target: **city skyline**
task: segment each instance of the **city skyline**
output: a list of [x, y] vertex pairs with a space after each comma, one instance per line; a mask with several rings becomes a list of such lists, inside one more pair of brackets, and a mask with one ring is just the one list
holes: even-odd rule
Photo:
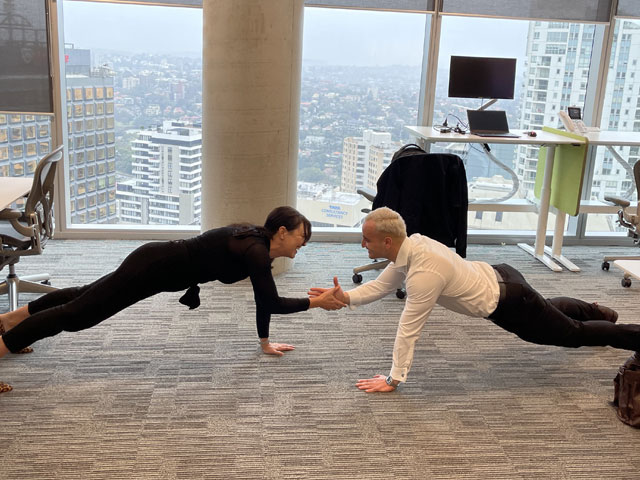
[[[70, 14], [67, 43], [82, 53], [83, 63], [67, 58], [67, 101], [76, 101], [68, 113], [71, 209], [78, 218], [96, 219], [96, 207], [103, 206], [106, 192], [112, 204], [115, 184], [135, 186], [142, 174], [134, 151], [139, 151], [137, 137], [145, 129], [151, 131], [166, 121], [198, 123], [202, 121], [202, 63], [197, 55], [185, 56], [178, 53], [200, 36], [201, 9], [117, 5], [118, 12], [127, 17], [142, 11], [145, 15], [137, 18], [137, 28], [120, 21], [122, 35], [104, 40], [102, 24], [97, 26], [89, 38], [87, 25], [97, 16], [104, 18], [107, 31], [118, 18], [100, 14], [117, 6], [98, 3], [64, 2], [80, 16]], [[298, 181], [306, 184], [306, 197], [311, 203], [322, 194], [329, 203], [344, 201], [356, 209], [356, 201], [338, 194], [350, 194], [366, 178], [373, 185], [393, 152], [393, 145], [412, 141], [403, 127], [417, 122], [422, 85], [422, 50], [424, 46], [424, 23], [429, 17], [421, 14], [307, 8], [303, 44], [305, 53], [302, 65]], [[583, 105], [591, 60], [594, 25], [443, 17], [433, 116], [436, 124], [447, 118], [465, 128], [465, 109], [478, 107], [480, 99], [447, 98], [448, 60], [451, 55], [512, 56], [518, 59], [515, 99], [501, 100], [498, 107], [507, 111], [511, 128], [538, 129], [544, 125], [558, 126], [557, 111], [570, 105]], [[511, 183], [505, 170], [487, 161], [482, 153], [473, 149], [454, 151], [464, 158], [471, 189], [489, 182], [493, 190]], [[512, 158], [522, 191], [518, 195], [529, 199], [536, 178], [537, 149], [494, 150], [509, 165]], [[592, 194], [614, 193], [629, 183], [612, 159], [597, 157]], [[19, 127], [0, 128], [3, 138], [25, 143], [0, 151], [5, 158], [20, 156], [23, 148], [29, 161], [35, 154], [34, 125], [25, 125], [25, 133], [19, 132]], [[614, 129], [619, 123], [624, 129], [635, 118], [630, 98], [614, 95], [609, 119], [602, 118]], [[631, 25], [621, 32], [611, 57], [616, 58], [617, 48], [631, 53], [631, 62], [636, 62], [631, 37], [637, 35]], [[348, 166], [345, 144], [360, 146], [382, 156], [357, 157]], [[97, 100], [103, 97], [97, 78], [112, 78], [112, 99], [109, 104]], [[389, 148], [363, 139], [366, 131], [389, 133]], [[632, 73], [622, 84], [618, 79], [614, 91], [637, 91]], [[155, 34], [165, 31], [165, 38], [173, 39], [173, 49], [165, 49]], [[610, 78], [624, 78], [627, 56]], [[171, 11], [171, 35], [160, 17]], [[183, 40], [180, 34], [184, 28], [199, 33]], [[344, 165], [355, 172], [357, 179], [346, 179]], [[116, 49], [124, 42], [129, 51], [121, 53]], [[334, 51], [338, 42], [342, 53], [336, 57]], [[6, 165], [5, 170], [17, 168], [15, 162]], [[73, 33], [80, 23], [82, 34]], [[349, 32], [347, 40], [337, 33]], [[505, 38], [516, 37], [517, 41], [505, 42]], [[107, 185], [109, 192], [97, 191]], [[71, 152], [71, 147], [87, 150]]]
[[[398, 65], [421, 66], [423, 53], [426, 14], [356, 10], [344, 10], [329, 8], [307, 7], [304, 13], [304, 28], [303, 63], [333, 65], [376, 66]], [[193, 57], [201, 56], [202, 44], [202, 10], [198, 8], [170, 7], [64, 1], [65, 42], [74, 44], [75, 48], [85, 48], [102, 52], [108, 44], [109, 50], [136, 53], [184, 54]], [[492, 56], [499, 50], [501, 56], [524, 59], [526, 52], [526, 33], [529, 21], [478, 18], [470, 23], [466, 17], [444, 16], [439, 51], [439, 69], [448, 66], [449, 55]], [[90, 29], [85, 28], [96, 17], [101, 18], [100, 26]], [[112, 36], [115, 30], [121, 33], [117, 36]]]

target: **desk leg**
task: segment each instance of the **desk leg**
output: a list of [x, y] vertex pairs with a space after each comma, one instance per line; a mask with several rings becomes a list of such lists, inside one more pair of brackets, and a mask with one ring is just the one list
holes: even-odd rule
[[554, 232], [552, 247], [545, 246], [544, 251], [554, 259], [560, 263], [569, 270], [575, 272], [579, 272], [581, 269], [567, 258], [562, 255], [562, 247], [565, 223], [567, 213], [558, 210], [556, 217], [556, 222]]
[[562, 268], [544, 253], [546, 230], [550, 204], [551, 186], [551, 181], [554, 162], [555, 148], [554, 144], [547, 147], [547, 151], [540, 203], [535, 243], [533, 249], [529, 244], [520, 243], [518, 246], [533, 256], [544, 264], [553, 271], [562, 271]]

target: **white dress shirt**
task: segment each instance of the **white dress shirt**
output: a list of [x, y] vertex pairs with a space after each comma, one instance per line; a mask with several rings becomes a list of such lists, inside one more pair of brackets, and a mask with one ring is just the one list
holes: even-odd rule
[[393, 352], [393, 363], [390, 375], [394, 380], [405, 381], [411, 367], [415, 345], [431, 311], [436, 303], [450, 310], [474, 317], [488, 317], [497, 307], [500, 295], [498, 282], [494, 268], [486, 262], [465, 260], [444, 245], [428, 237], [418, 234], [414, 234], [404, 240], [400, 248], [395, 262], [391, 262], [376, 279], [347, 292], [350, 298], [350, 306], [356, 306], [373, 302], [400, 288], [405, 282], [407, 294], [406, 303], [399, 322]]

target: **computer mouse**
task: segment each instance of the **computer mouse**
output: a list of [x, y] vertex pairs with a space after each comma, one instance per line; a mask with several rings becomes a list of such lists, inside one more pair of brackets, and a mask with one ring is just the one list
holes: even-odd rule
[[531, 137], [536, 137], [537, 135], [538, 134], [534, 131], [531, 131], [527, 132], [527, 135]]

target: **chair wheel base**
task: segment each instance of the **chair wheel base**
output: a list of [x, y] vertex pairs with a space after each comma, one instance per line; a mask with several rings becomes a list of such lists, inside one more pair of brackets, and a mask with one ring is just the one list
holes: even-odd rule
[[354, 274], [352, 277], [352, 281], [357, 284], [361, 283], [363, 279], [362, 275], [358, 274]]

